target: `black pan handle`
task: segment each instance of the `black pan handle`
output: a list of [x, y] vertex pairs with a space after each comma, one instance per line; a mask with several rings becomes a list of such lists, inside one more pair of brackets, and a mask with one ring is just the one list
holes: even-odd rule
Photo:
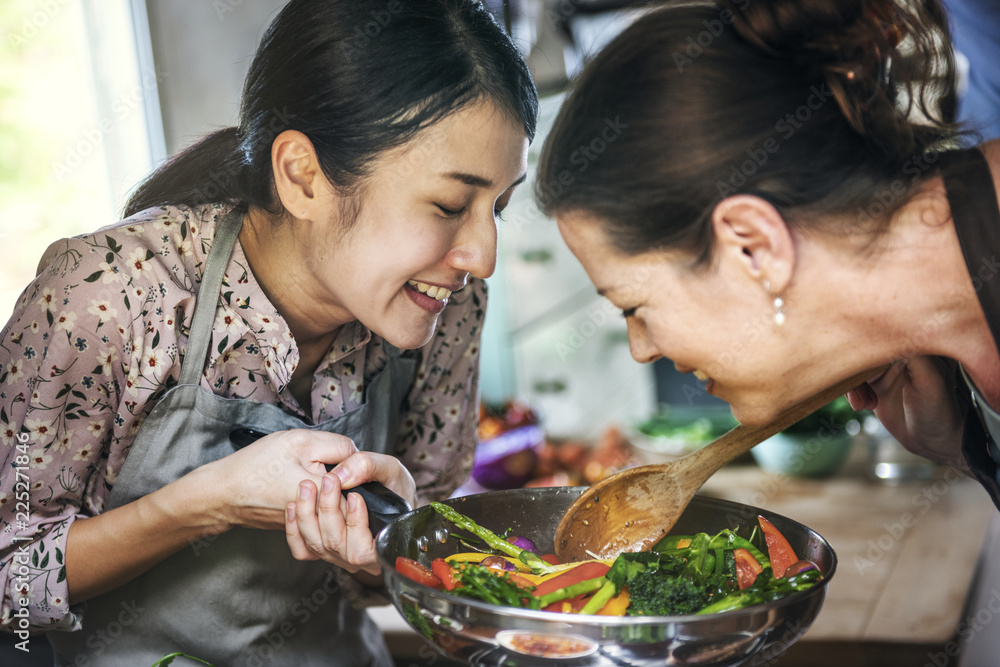
[[[398, 517], [411, 511], [411, 506], [401, 497], [378, 482], [370, 481], [350, 489], [342, 490], [342, 494], [346, 498], [349, 493], [358, 493], [364, 500], [368, 509], [369, 527], [373, 536], [377, 535], [384, 527]], [[248, 428], [237, 428], [231, 432], [229, 438], [238, 450], [267, 435], [267, 433]], [[331, 470], [335, 466], [327, 465], [327, 471]]]

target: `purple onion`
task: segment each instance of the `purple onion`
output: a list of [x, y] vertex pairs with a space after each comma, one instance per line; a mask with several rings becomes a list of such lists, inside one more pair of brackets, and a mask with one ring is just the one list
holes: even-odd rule
[[489, 568], [507, 571], [512, 571], [516, 570], [516, 567], [506, 559], [500, 556], [494, 556], [489, 556], [480, 561], [479, 565]]
[[531, 477], [538, 458], [536, 449], [544, 440], [544, 433], [540, 426], [523, 426], [488, 440], [480, 442], [476, 448], [472, 478], [486, 489], [506, 489], [522, 487]]
[[524, 537], [514, 536], [507, 540], [509, 543], [523, 550], [529, 551], [537, 554], [538, 552], [536, 545], [529, 539]]
[[788, 566], [783, 575], [785, 577], [789, 577], [813, 569], [820, 570], [817, 564], [808, 560], [800, 560]]

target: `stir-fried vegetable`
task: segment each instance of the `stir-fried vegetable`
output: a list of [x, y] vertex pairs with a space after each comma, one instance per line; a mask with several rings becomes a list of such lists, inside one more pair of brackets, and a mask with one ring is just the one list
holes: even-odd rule
[[[597, 560], [559, 565], [554, 557], [538, 555], [496, 535], [445, 504], [432, 503], [433, 508], [461, 529], [470, 532], [490, 548], [434, 560], [430, 569], [410, 559], [397, 558], [397, 571], [416, 582], [493, 604], [556, 612], [610, 615], [681, 615], [719, 613], [775, 600], [813, 586], [824, 576], [814, 562], [800, 561], [783, 535], [763, 517], [758, 517], [761, 532], [755, 528], [749, 540], [728, 529], [713, 536], [705, 533], [665, 537], [648, 552], [622, 554], [613, 561]], [[768, 556], [754, 543], [754, 539], [764, 541]], [[471, 538], [454, 535], [465, 546]]]

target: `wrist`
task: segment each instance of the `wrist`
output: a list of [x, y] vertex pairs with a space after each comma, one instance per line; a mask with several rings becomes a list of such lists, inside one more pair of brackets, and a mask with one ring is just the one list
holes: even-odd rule
[[189, 540], [193, 540], [226, 532], [235, 525], [225, 511], [226, 505], [222, 500], [225, 496], [225, 491], [216, 479], [211, 478], [209, 464], [195, 469], [147, 497], [164, 516], [165, 521], [183, 531]]

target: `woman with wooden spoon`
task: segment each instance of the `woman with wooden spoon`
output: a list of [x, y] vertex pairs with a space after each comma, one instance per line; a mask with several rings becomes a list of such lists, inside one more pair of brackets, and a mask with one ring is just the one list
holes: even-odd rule
[[[627, 318], [632, 355], [642, 363], [665, 357], [705, 382], [706, 391], [729, 402], [741, 423], [755, 425], [837, 381], [890, 362], [890, 368], [848, 393], [854, 407], [872, 409], [903, 446], [976, 477], [998, 502], [997, 466], [986, 434], [1000, 435], [1000, 378], [1000, 283], [999, 142], [959, 151], [961, 134], [939, 112], [954, 79], [946, 23], [938, 2], [907, 3], [905, 8], [889, 0], [831, 2], [795, 0], [750, 3], [724, 0], [718, 4], [672, 6], [646, 14], [606, 47], [586, 68], [568, 98], [544, 148], [536, 190], [541, 208], [556, 217], [564, 238], [596, 286]], [[609, 123], [621, 132], [607, 136]]]

